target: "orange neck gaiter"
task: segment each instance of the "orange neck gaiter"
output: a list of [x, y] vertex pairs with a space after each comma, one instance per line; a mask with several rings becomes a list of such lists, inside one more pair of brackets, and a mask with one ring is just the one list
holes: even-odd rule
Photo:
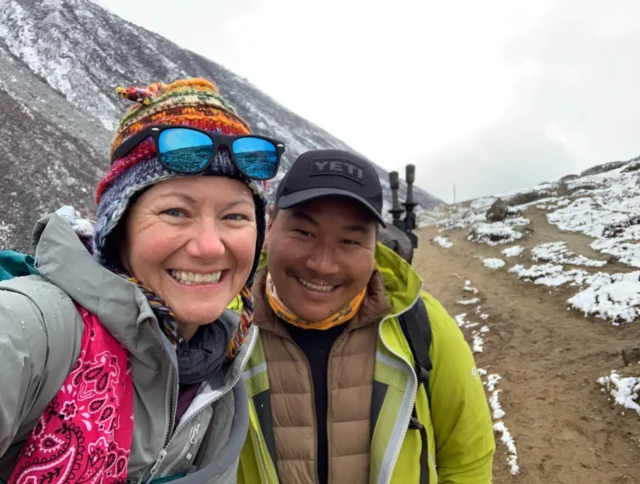
[[307, 321], [297, 316], [287, 308], [281, 301], [277, 294], [275, 286], [269, 273], [267, 273], [266, 282], [266, 294], [269, 304], [276, 315], [285, 322], [294, 326], [305, 329], [326, 330], [342, 324], [352, 319], [361, 307], [366, 293], [366, 287], [345, 306], [335, 314], [321, 321], [313, 322]]

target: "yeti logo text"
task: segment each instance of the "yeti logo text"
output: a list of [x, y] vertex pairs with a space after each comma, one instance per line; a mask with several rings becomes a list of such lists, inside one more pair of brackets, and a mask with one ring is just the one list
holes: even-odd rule
[[311, 165], [310, 176], [316, 176], [327, 175], [342, 176], [350, 179], [364, 186], [364, 171], [362, 167], [351, 161], [340, 159], [330, 159], [324, 158], [322, 159], [315, 159]]

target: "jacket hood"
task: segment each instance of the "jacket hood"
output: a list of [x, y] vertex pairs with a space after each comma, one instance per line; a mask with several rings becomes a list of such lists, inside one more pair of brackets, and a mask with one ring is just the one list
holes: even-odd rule
[[37, 221], [33, 234], [33, 240], [35, 247], [35, 266], [42, 276], [60, 288], [79, 304], [97, 316], [101, 322], [113, 336], [126, 346], [132, 345], [138, 333], [138, 325], [150, 318], [155, 320], [155, 316], [148, 304], [146, 298], [136, 286], [100, 265], [85, 247], [68, 221], [57, 214], [50, 214]]

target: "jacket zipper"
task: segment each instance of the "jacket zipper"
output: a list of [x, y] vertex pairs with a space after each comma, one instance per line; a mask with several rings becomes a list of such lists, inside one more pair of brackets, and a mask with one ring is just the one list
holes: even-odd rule
[[188, 454], [191, 447], [197, 443], [197, 436], [199, 432], [200, 424], [198, 423], [194, 428], [193, 426], [189, 435], [188, 442], [191, 445], [186, 445], [176, 458], [166, 466], [165, 471], [160, 477], [166, 477], [174, 466]]
[[259, 463], [262, 474], [264, 477], [264, 484], [268, 484], [269, 481], [267, 475], [266, 467], [263, 461], [263, 457], [258, 438], [257, 433], [253, 428], [250, 432], [251, 434], [252, 440], [257, 452], [257, 459]]
[[[411, 304], [402, 311], [395, 314], [386, 316], [381, 322], [378, 330], [379, 336], [386, 349], [407, 365], [410, 369], [413, 376], [413, 389], [409, 407], [413, 408], [417, 394], [418, 387], [417, 380], [417, 376], [415, 370], [408, 360], [391, 349], [385, 341], [382, 335], [382, 324], [386, 321], [392, 318], [396, 318], [411, 309], [420, 297], [420, 294], [422, 290], [422, 285], [421, 285], [417, 296]], [[409, 411], [405, 422], [403, 426], [402, 436], [397, 443], [389, 473], [388, 479], [385, 484], [390, 484], [394, 470], [398, 460], [400, 451], [407, 434], [412, 413]]]
[[[176, 428], [171, 438], [160, 452], [156, 461], [150, 472], [150, 475], [145, 484], [150, 484], [155, 475], [158, 471], [161, 463], [166, 456], [167, 450], [176, 438], [183, 428], [206, 408], [220, 399], [230, 392], [240, 380], [242, 377], [246, 366], [252, 353], [257, 341], [257, 334], [252, 339], [250, 346], [244, 359], [238, 371], [238, 375], [231, 384], [223, 392], [201, 405], [199, 409], [191, 415]], [[164, 472], [169, 472], [170, 468], [168, 467]], [[171, 464], [174, 465], [175, 461]]]

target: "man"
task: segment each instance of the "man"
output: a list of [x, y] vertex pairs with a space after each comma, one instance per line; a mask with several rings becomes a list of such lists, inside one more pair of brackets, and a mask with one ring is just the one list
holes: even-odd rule
[[[298, 484], [422, 483], [490, 484], [494, 443], [491, 419], [484, 391], [470, 349], [458, 327], [436, 300], [423, 291], [420, 276], [394, 252], [376, 242], [378, 227], [382, 223], [382, 187], [373, 166], [366, 160], [340, 150], [311, 151], [300, 156], [277, 188], [275, 205], [268, 226], [266, 256], [253, 287], [255, 306], [254, 320], [261, 334], [244, 376], [250, 397], [250, 428], [239, 468], [239, 482]], [[416, 360], [400, 321], [422, 303], [426, 306], [432, 334], [429, 354], [433, 367], [425, 386], [416, 371]], [[422, 325], [429, 323], [425, 312]]]

